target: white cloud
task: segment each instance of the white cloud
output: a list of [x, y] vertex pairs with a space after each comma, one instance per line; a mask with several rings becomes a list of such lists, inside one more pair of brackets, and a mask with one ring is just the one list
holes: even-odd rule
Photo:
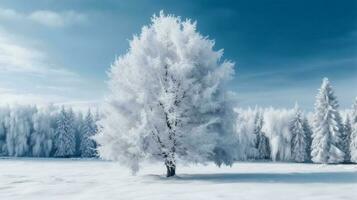
[[86, 16], [82, 14], [77, 13], [73, 11], [68, 11], [60, 13], [55, 12], [47, 10], [39, 10], [41, 11], [36, 11], [30, 14], [29, 17], [32, 21], [48, 26], [53, 27], [63, 27], [63, 26], [75, 24], [82, 23], [86, 22]]
[[22, 39], [20, 40], [17, 36], [6, 31], [0, 28], [0, 104], [39, 104], [58, 103], [81, 99], [79, 95], [75, 95], [80, 93], [81, 89], [86, 81], [77, 74], [61, 66], [51, 63], [51, 57], [44, 51], [35, 46], [30, 46], [26, 44], [30, 43]]
[[4, 9], [0, 8], [0, 18], [9, 19], [18, 19], [23, 17], [23, 16], [19, 14], [19, 13], [14, 10], [10, 9]]
[[40, 76], [55, 74], [58, 76], [76, 76], [76, 74], [68, 70], [63, 68], [53, 67], [53, 64], [50, 63], [48, 56], [44, 52], [37, 49], [33, 47], [30, 47], [20, 43], [14, 36], [7, 32], [0, 29], [0, 71], [3, 73], [9, 72], [20, 73], [31, 73], [35, 75]]
[[68, 26], [77, 24], [81, 24], [87, 22], [87, 16], [81, 13], [80, 13], [73, 11], [63, 11], [59, 12], [48, 10], [38, 10], [28, 13], [24, 13], [11, 9], [6, 9], [0, 8], [0, 19], [11, 20], [25, 20], [29, 21], [46, 26], [51, 27], [55, 27], [55, 28]]

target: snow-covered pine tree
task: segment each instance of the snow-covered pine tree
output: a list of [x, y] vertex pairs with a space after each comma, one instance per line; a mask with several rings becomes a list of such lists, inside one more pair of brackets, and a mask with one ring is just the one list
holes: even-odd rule
[[93, 116], [90, 110], [88, 110], [86, 117], [85, 117], [83, 125], [81, 131], [82, 129], [82, 134], [80, 146], [81, 157], [94, 157], [96, 153], [95, 148], [96, 148], [96, 144], [92, 137], [94, 136], [97, 131], [96, 128], [95, 122], [93, 118]]
[[307, 160], [305, 161], [310, 162], [311, 162], [311, 153], [312, 137], [312, 131], [311, 127], [307, 118], [305, 117], [303, 120], [303, 129], [305, 133], [306, 139], [307, 146], [306, 144]]
[[55, 143], [56, 149], [55, 155], [53, 156], [60, 157], [70, 157], [74, 155], [75, 154], [76, 146], [75, 139], [74, 114], [71, 108], [67, 112], [64, 107], [62, 107], [60, 113], [58, 117], [56, 135]]
[[345, 153], [345, 162], [350, 162], [351, 157], [350, 153], [350, 149], [351, 137], [352, 131], [351, 122], [349, 117], [347, 114], [346, 119], [343, 125], [344, 126], [342, 139], [343, 141], [343, 150]]
[[53, 114], [50, 109], [46, 109], [42, 111], [38, 111], [34, 116], [33, 119], [34, 127], [34, 131], [31, 137], [32, 156], [37, 157], [49, 157], [53, 147], [53, 141], [55, 134], [55, 130], [51, 123], [54, 117]]
[[352, 131], [350, 139], [350, 158], [351, 162], [357, 163], [357, 98], [356, 96], [354, 103], [352, 107], [351, 124]]
[[263, 116], [261, 112], [262, 111], [257, 110], [256, 112], [254, 124], [255, 124], [254, 131], [254, 132], [256, 136], [256, 147], [258, 154], [258, 159], [270, 159], [270, 146], [268, 136], [267, 138], [262, 130], [263, 124], [264, 123]]
[[6, 139], [8, 128], [6, 125], [6, 120], [10, 114], [10, 110], [9, 107], [5, 107], [7, 108], [0, 108], [0, 156], [8, 156], [8, 153], [6, 141], [7, 141]]
[[344, 161], [345, 155], [343, 151], [343, 142], [342, 137], [343, 131], [343, 127], [340, 115], [338, 111], [338, 103], [328, 79], [324, 78], [320, 89], [316, 97], [315, 109], [314, 116], [312, 148], [311, 157], [312, 155], [312, 161], [316, 163], [339, 163]]
[[96, 138], [99, 145], [98, 152], [103, 159], [119, 160], [121, 164], [128, 165], [135, 173], [139, 168], [139, 162], [144, 159], [150, 159], [163, 162], [166, 167], [168, 177], [175, 175], [177, 157], [182, 161], [193, 162], [204, 162], [212, 159], [218, 164], [232, 164], [234, 157], [230, 154], [234, 151], [233, 118], [231, 114], [232, 110], [228, 105], [223, 87], [225, 81], [229, 79], [234, 72], [232, 62], [221, 62], [223, 51], [213, 51], [214, 41], [208, 39], [197, 32], [195, 22], [170, 15], [166, 15], [161, 12], [159, 16], [153, 16], [151, 25], [143, 27], [140, 35], [133, 38], [130, 42], [130, 47], [127, 53], [117, 59], [111, 68], [109, 85], [111, 93], [107, 103], [103, 118], [99, 123], [100, 131]]
[[290, 124], [291, 140], [291, 159], [296, 162], [306, 162], [308, 158], [307, 151], [306, 151], [308, 143], [305, 131], [304, 130], [303, 121], [301, 112], [297, 103], [295, 105], [294, 112], [294, 116]]
[[12, 108], [9, 116], [7, 116], [6, 123], [6, 137], [7, 151], [9, 156], [21, 157], [24, 156], [31, 156], [31, 152], [30, 141], [31, 135], [33, 132], [33, 124], [32, 119], [34, 114], [37, 110], [37, 107], [27, 106], [18, 106], [13, 108]]
[[76, 151], [75, 155], [79, 157], [81, 157], [81, 146], [82, 140], [84, 133], [83, 129], [84, 127], [85, 120], [82, 112], [80, 112], [74, 117], [76, 117], [75, 124], [75, 135], [76, 147]]

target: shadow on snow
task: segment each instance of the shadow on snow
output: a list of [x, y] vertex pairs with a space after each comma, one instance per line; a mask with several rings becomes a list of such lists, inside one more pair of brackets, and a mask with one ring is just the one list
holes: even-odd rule
[[162, 176], [154, 175], [147, 175], [150, 177], [161, 180], [188, 181], [203, 181], [215, 183], [292, 183], [290, 184], [299, 183], [341, 183], [339, 184], [348, 183], [357, 183], [357, 172], [308, 172], [306, 173], [226, 173], [204, 174], [180, 174], [177, 176], [171, 178], [167, 178]]

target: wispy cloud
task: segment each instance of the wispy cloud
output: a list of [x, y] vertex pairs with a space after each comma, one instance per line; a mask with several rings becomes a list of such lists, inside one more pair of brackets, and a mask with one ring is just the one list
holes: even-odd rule
[[3, 73], [7, 72], [30, 73], [38, 75], [46, 75], [55, 74], [59, 76], [76, 76], [76, 74], [66, 69], [57, 67], [50, 63], [48, 56], [44, 52], [37, 49], [33, 47], [30, 47], [20, 43], [15, 37], [6, 31], [0, 30], [0, 71]]
[[0, 105], [13, 104], [42, 104], [72, 102], [70, 101], [81, 99], [83, 85], [89, 84], [81, 76], [65, 67], [52, 63], [53, 57], [47, 54], [46, 51], [35, 45], [29, 45], [28, 39], [21, 38], [17, 35], [8, 32], [0, 27]]
[[19, 12], [15, 10], [11, 9], [8, 9], [0, 8], [0, 19], [7, 20], [24, 20], [32, 22], [46, 26], [51, 27], [57, 28], [62, 27], [78, 24], [86, 23], [87, 21], [87, 16], [84, 14], [73, 11], [63, 11], [59, 12], [50, 10], [38, 10], [28, 13]]
[[84, 23], [87, 21], [87, 17], [85, 15], [72, 11], [68, 11], [59, 13], [47, 10], [39, 10], [41, 11], [36, 11], [32, 13], [29, 15], [29, 19], [33, 20], [33, 21], [41, 24], [44, 25], [52, 27], [61, 27], [69, 25]]

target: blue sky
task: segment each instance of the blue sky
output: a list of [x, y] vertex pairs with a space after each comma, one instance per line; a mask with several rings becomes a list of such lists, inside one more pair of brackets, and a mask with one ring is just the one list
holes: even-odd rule
[[28, 3], [18, 0], [0, 0], [0, 103], [66, 103], [80, 106], [100, 103], [108, 92], [106, 88], [106, 72], [116, 56], [125, 53], [132, 35], [139, 32], [142, 26], [150, 22], [150, 17], [161, 10], [176, 15], [197, 20], [199, 32], [215, 40], [217, 49], [224, 48], [225, 58], [236, 62], [236, 75], [229, 87], [238, 94], [239, 105], [244, 107], [256, 105], [282, 107], [292, 107], [297, 100], [304, 109], [312, 109], [315, 95], [323, 77], [327, 76], [332, 83], [342, 108], [349, 108], [357, 92], [357, 2], [353, 0], [338, 1], [326, 0], [311, 0], [287, 1], [283, 0], [217, 1], [201, 0], [193, 1], [135, 0], [125, 1], [103, 0], [99, 1], [91, 0], [39, 0]]

